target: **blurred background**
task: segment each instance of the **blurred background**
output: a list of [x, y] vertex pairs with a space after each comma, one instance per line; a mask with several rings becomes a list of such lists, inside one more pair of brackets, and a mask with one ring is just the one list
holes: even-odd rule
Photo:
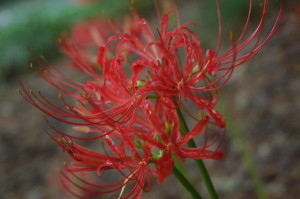
[[[278, 31], [258, 55], [245, 64], [237, 68], [231, 80], [221, 91], [222, 98], [219, 107], [228, 122], [226, 139], [223, 148], [226, 154], [224, 160], [218, 161], [209, 160], [205, 161], [217, 191], [222, 199], [271, 198], [269, 199], [296, 198], [300, 196], [300, 127], [299, 122], [300, 96], [300, 4], [297, 0], [286, 1], [284, 20]], [[70, 33], [73, 25], [83, 21], [105, 15], [115, 21], [130, 14], [128, 1], [120, 0], [101, 0], [95, 1], [61, 0], [0, 0], [0, 145], [0, 199], [44, 199], [71, 198], [65, 194], [59, 183], [59, 174], [56, 170], [68, 157], [43, 131], [48, 128], [44, 120], [40, 117], [41, 113], [27, 103], [17, 92], [20, 80], [29, 88], [46, 90], [49, 97], [56, 98], [58, 92], [42, 80], [29, 68], [29, 63], [34, 61], [28, 50], [28, 46], [38, 55], [45, 55], [50, 62], [63, 70], [68, 71], [68, 61], [55, 42], [61, 35]], [[195, 29], [202, 43], [203, 48], [215, 49], [217, 40], [218, 26], [214, 2], [207, 0], [177, 0], [182, 23], [192, 21], [198, 25]], [[224, 28], [224, 36], [223, 51], [231, 47], [228, 38], [228, 31], [239, 32], [244, 23], [248, 9], [248, 1], [228, 0], [220, 2]], [[160, 185], [154, 180], [151, 192], [143, 194], [143, 198], [181, 199], [190, 198], [171, 175], [164, 184]], [[136, 7], [141, 16], [145, 17], [155, 24], [157, 17], [153, 2], [136, 0]], [[186, 161], [188, 172], [204, 197], [209, 198], [192, 161]], [[267, 17], [266, 30], [271, 27], [278, 9], [278, 1], [273, 1]], [[254, 0], [255, 9], [251, 26], [255, 27], [259, 14], [259, 0]], [[157, 1], [162, 4], [167, 1]]]

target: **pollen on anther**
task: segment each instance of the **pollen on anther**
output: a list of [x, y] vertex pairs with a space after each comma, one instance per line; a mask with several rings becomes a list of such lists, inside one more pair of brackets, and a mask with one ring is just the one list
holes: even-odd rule
[[58, 38], [57, 41], [60, 45], [62, 43], [62, 39], [60, 38]]
[[45, 60], [46, 59], [44, 55], [42, 55], [41, 57], [40, 55], [41, 59]]
[[232, 42], [234, 35], [232, 31], [231, 30], [229, 33], [229, 38]]
[[61, 168], [57, 168], [57, 171], [60, 172], [61, 172]]
[[136, 1], [132, 0], [130, 2], [130, 10], [133, 11], [134, 11], [135, 7], [134, 6], [135, 2]]
[[63, 164], [65, 165], [63, 166], [67, 166], [68, 164], [68, 162], [66, 160]]
[[65, 137], [62, 137], [62, 141], [65, 143], [67, 143], [67, 141]]
[[200, 119], [205, 119], [206, 116], [205, 115], [203, 111], [200, 111], [199, 114]]
[[60, 100], [63, 96], [63, 94], [61, 93], [60, 94], [59, 92], [58, 97]]
[[18, 90], [19, 94], [21, 91], [19, 87]]
[[33, 64], [31, 62], [30, 65], [29, 65], [32, 70], [33, 68]]
[[102, 144], [106, 143], [105, 142], [105, 141], [101, 139], [100, 142]]
[[33, 91], [31, 88], [29, 91], [32, 95]]
[[56, 141], [59, 142], [61, 141], [61, 138], [57, 136], [56, 138], [55, 136]]

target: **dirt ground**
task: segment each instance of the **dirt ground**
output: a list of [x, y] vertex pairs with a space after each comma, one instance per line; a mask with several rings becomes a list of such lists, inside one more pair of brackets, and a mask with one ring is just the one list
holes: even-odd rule
[[[250, 152], [253, 156], [256, 166], [263, 180], [270, 199], [279, 199], [298, 198], [300, 194], [300, 124], [299, 120], [300, 100], [300, 18], [295, 15], [288, 14], [281, 28], [264, 49], [253, 59], [237, 69], [232, 79], [223, 89], [221, 93], [223, 100], [235, 121], [236, 127], [241, 133]], [[58, 179], [57, 167], [62, 167], [63, 162], [68, 158], [44, 132], [47, 127], [44, 120], [40, 117], [41, 113], [24, 101], [17, 91], [19, 85], [18, 81], [22, 80], [29, 88], [39, 88], [56, 97], [57, 92], [32, 73], [14, 79], [1, 86], [0, 111], [0, 199], [56, 199], [69, 197], [64, 195]], [[205, 161], [221, 199], [250, 199], [257, 198], [252, 181], [231, 134], [229, 128], [223, 149], [227, 153], [223, 161]], [[153, 181], [153, 187], [150, 193], [144, 193], [143, 198], [153, 198], [176, 199], [189, 198], [178, 184], [172, 175], [165, 184], [160, 185]], [[193, 182], [204, 189], [199, 174], [194, 174]], [[190, 174], [196, 172], [194, 167], [190, 166]], [[202, 195], [207, 198], [204, 190]]]

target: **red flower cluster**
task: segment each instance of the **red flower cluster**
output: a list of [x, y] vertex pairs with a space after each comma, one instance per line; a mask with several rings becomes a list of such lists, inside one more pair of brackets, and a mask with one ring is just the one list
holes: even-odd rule
[[[59, 136], [46, 132], [75, 160], [62, 171], [64, 187], [79, 198], [84, 198], [91, 194], [115, 192], [120, 189], [119, 198], [140, 198], [142, 192], [150, 189], [150, 177], [155, 176], [161, 184], [171, 173], [174, 166], [174, 155], [181, 161], [187, 158], [196, 159], [223, 159], [223, 153], [220, 149], [223, 137], [218, 135], [224, 131], [225, 123], [224, 118], [215, 108], [218, 98], [217, 90], [228, 81], [235, 67], [245, 62], [255, 55], [271, 37], [278, 26], [282, 15], [281, 9], [272, 29], [266, 38], [261, 42], [268, 1], [264, 1], [261, 18], [256, 28], [250, 36], [245, 38], [249, 23], [252, 4], [251, 0], [249, 14], [244, 28], [240, 36], [237, 40], [232, 39], [233, 47], [221, 56], [219, 52], [222, 32], [220, 31], [219, 43], [216, 51], [208, 50], [204, 53], [197, 35], [189, 28], [193, 23], [182, 24], [170, 31], [169, 18], [172, 11], [161, 16], [160, 29], [153, 31], [145, 19], [140, 19], [135, 12], [134, 17], [127, 20], [123, 31], [119, 30], [102, 21], [94, 21], [82, 24], [76, 27], [73, 38], [78, 46], [66, 38], [59, 41], [63, 50], [71, 59], [76, 69], [90, 76], [90, 80], [86, 83], [82, 83], [65, 75], [45, 60], [40, 61], [34, 54], [32, 54], [41, 69], [32, 67], [37, 74], [62, 92], [59, 96], [65, 107], [61, 108], [49, 100], [40, 92], [26, 91], [23, 85], [19, 91], [26, 100], [49, 116], [59, 121], [73, 126], [74, 131], [80, 132], [82, 136], [76, 136], [63, 132], [49, 122], [49, 125]], [[121, 179], [108, 185], [95, 184], [83, 178], [79, 173], [95, 172], [100, 176], [111, 170], [115, 170], [120, 174]], [[182, 115], [180, 109], [191, 115], [184, 105], [189, 103], [202, 112], [200, 117], [191, 116], [197, 121], [192, 129], [188, 133], [182, 130]], [[75, 140], [101, 140], [101, 146], [97, 152]], [[189, 140], [201, 137], [202, 145], [195, 148], [187, 146]], [[70, 105], [63, 95], [68, 95], [77, 101], [75, 105]], [[94, 46], [98, 47], [97, 56], [93, 55]], [[242, 50], [250, 48], [247, 53], [238, 55]], [[131, 190], [124, 190], [128, 186]], [[220, 20], [220, 13], [217, 5]], [[114, 31], [115, 35], [110, 36]], [[83, 192], [89, 195], [82, 195]]]

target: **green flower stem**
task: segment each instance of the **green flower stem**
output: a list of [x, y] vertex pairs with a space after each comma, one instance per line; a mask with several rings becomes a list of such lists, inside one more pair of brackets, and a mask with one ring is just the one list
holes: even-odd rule
[[186, 178], [180, 171], [180, 170], [175, 167], [173, 169], [173, 173], [176, 177], [180, 183], [181, 183], [194, 199], [202, 199], [202, 198], [199, 193], [198, 193], [194, 187]]
[[[214, 199], [218, 199], [218, 196], [215, 190], [209, 175], [205, 166], [202, 160], [195, 160], [203, 180], [210, 196], [210, 198]], [[177, 109], [178, 116], [180, 121], [180, 128], [182, 135], [186, 135], [189, 131], [189, 129], [184, 118], [180, 109]], [[197, 147], [193, 139], [188, 142], [188, 146], [192, 148], [196, 148]]]

